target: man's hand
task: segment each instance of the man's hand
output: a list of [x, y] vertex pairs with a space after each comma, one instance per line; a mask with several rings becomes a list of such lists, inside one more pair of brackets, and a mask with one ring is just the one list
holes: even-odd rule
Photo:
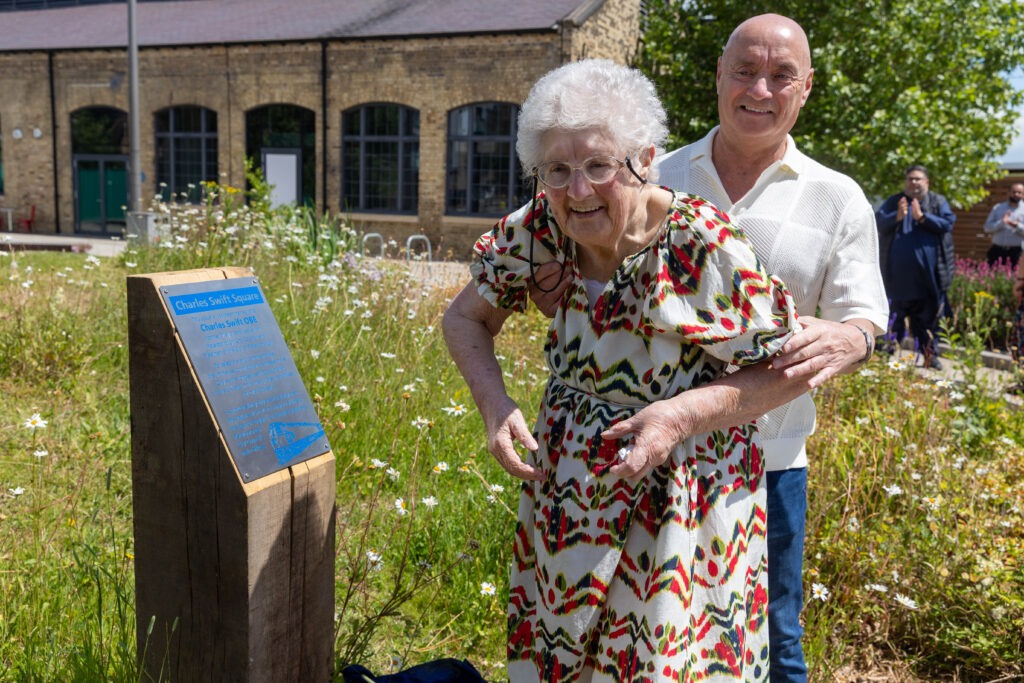
[[866, 329], [873, 338], [874, 325], [869, 321], [859, 319], [840, 323], [809, 317], [800, 317], [802, 329], [790, 338], [771, 362], [773, 368], [782, 369], [787, 378], [809, 377], [808, 387], [812, 389], [822, 385], [830, 378], [846, 371], [859, 363], [866, 355], [865, 340], [860, 329]]
[[911, 202], [909, 207], [912, 217], [915, 222], [919, 222], [924, 218], [924, 214], [920, 206], [920, 204], [917, 198], [914, 198]]
[[529, 297], [543, 314], [549, 318], [553, 318], [560, 304], [562, 297], [572, 280], [572, 276], [568, 269], [563, 269], [557, 261], [550, 261], [539, 266], [535, 271], [535, 279], [529, 282]]
[[1008, 210], [1003, 217], [1002, 222], [1006, 227], [1019, 234], [1020, 232], [1021, 222], [1013, 219], [1012, 217], [1014, 212]]
[[896, 216], [897, 221], [902, 221], [907, 214], [909, 206], [906, 196], [902, 196], [899, 200], [897, 205], [897, 209]]

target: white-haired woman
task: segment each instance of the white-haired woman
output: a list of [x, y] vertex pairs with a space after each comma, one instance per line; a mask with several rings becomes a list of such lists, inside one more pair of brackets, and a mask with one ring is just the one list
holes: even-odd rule
[[[677, 398], [689, 388], [720, 378], [728, 366], [757, 363], [777, 352], [797, 327], [792, 301], [781, 283], [765, 274], [747, 243], [724, 215], [703, 200], [652, 184], [652, 162], [666, 136], [665, 114], [651, 82], [637, 71], [602, 60], [586, 60], [557, 68], [535, 84], [520, 112], [517, 151], [524, 168], [544, 190], [478, 240], [471, 281], [454, 299], [444, 317], [445, 339], [483, 417], [491, 452], [509, 473], [526, 481], [521, 495], [510, 586], [508, 672], [512, 681], [766, 680], [768, 655], [763, 473], [754, 423], [700, 434], [687, 433], [694, 418], [681, 415]], [[525, 309], [536, 265], [555, 260], [573, 277], [551, 326], [545, 350], [550, 376], [533, 434], [505, 389], [492, 344], [508, 315]], [[517, 443], [530, 452], [523, 461], [514, 448]]]

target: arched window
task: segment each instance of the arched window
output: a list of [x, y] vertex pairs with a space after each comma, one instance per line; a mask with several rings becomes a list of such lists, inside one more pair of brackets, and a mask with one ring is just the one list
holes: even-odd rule
[[[315, 113], [310, 109], [294, 105], [282, 104], [273, 104], [254, 108], [246, 113], [246, 155], [262, 168], [266, 181], [273, 183], [279, 179], [275, 174], [291, 173], [291, 164], [296, 166], [292, 182], [294, 186], [288, 188], [295, 197], [288, 196], [289, 201], [310, 206], [315, 205], [316, 175], [315, 143], [316, 139]], [[272, 193], [282, 191], [284, 187], [276, 186]]]
[[82, 108], [71, 113], [72, 154], [129, 155], [128, 122], [127, 112], [114, 108], [98, 106]]
[[217, 115], [215, 111], [199, 106], [177, 106], [160, 110], [155, 114], [156, 154], [156, 179], [159, 189], [165, 200], [173, 198], [196, 202], [200, 201], [202, 181], [218, 181]]
[[406, 106], [382, 103], [359, 106], [342, 113], [342, 173], [341, 204], [346, 210], [414, 214], [418, 211], [419, 153], [419, 111]]
[[508, 213], [529, 200], [530, 184], [522, 179], [515, 150], [517, 106], [509, 103], [489, 102], [470, 105], [452, 110], [448, 118], [448, 151], [446, 201], [446, 212], [450, 214], [500, 216]]

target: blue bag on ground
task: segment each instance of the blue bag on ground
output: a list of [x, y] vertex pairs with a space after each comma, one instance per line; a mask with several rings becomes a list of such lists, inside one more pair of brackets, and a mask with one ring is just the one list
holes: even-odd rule
[[349, 665], [341, 671], [345, 683], [487, 683], [477, 671], [468, 661], [448, 658], [417, 665], [394, 674], [375, 676], [367, 669], [359, 665]]

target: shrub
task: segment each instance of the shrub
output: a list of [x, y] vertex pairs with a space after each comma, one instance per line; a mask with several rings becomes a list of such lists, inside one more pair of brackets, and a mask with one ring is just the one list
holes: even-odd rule
[[951, 330], [962, 336], [978, 325], [984, 325], [989, 331], [982, 342], [989, 350], [1006, 351], [1012, 346], [1012, 323], [1017, 304], [1012, 291], [1014, 273], [1008, 261], [1001, 261], [991, 267], [984, 261], [977, 261], [959, 257], [956, 261], [956, 272], [948, 293], [951, 318]]

